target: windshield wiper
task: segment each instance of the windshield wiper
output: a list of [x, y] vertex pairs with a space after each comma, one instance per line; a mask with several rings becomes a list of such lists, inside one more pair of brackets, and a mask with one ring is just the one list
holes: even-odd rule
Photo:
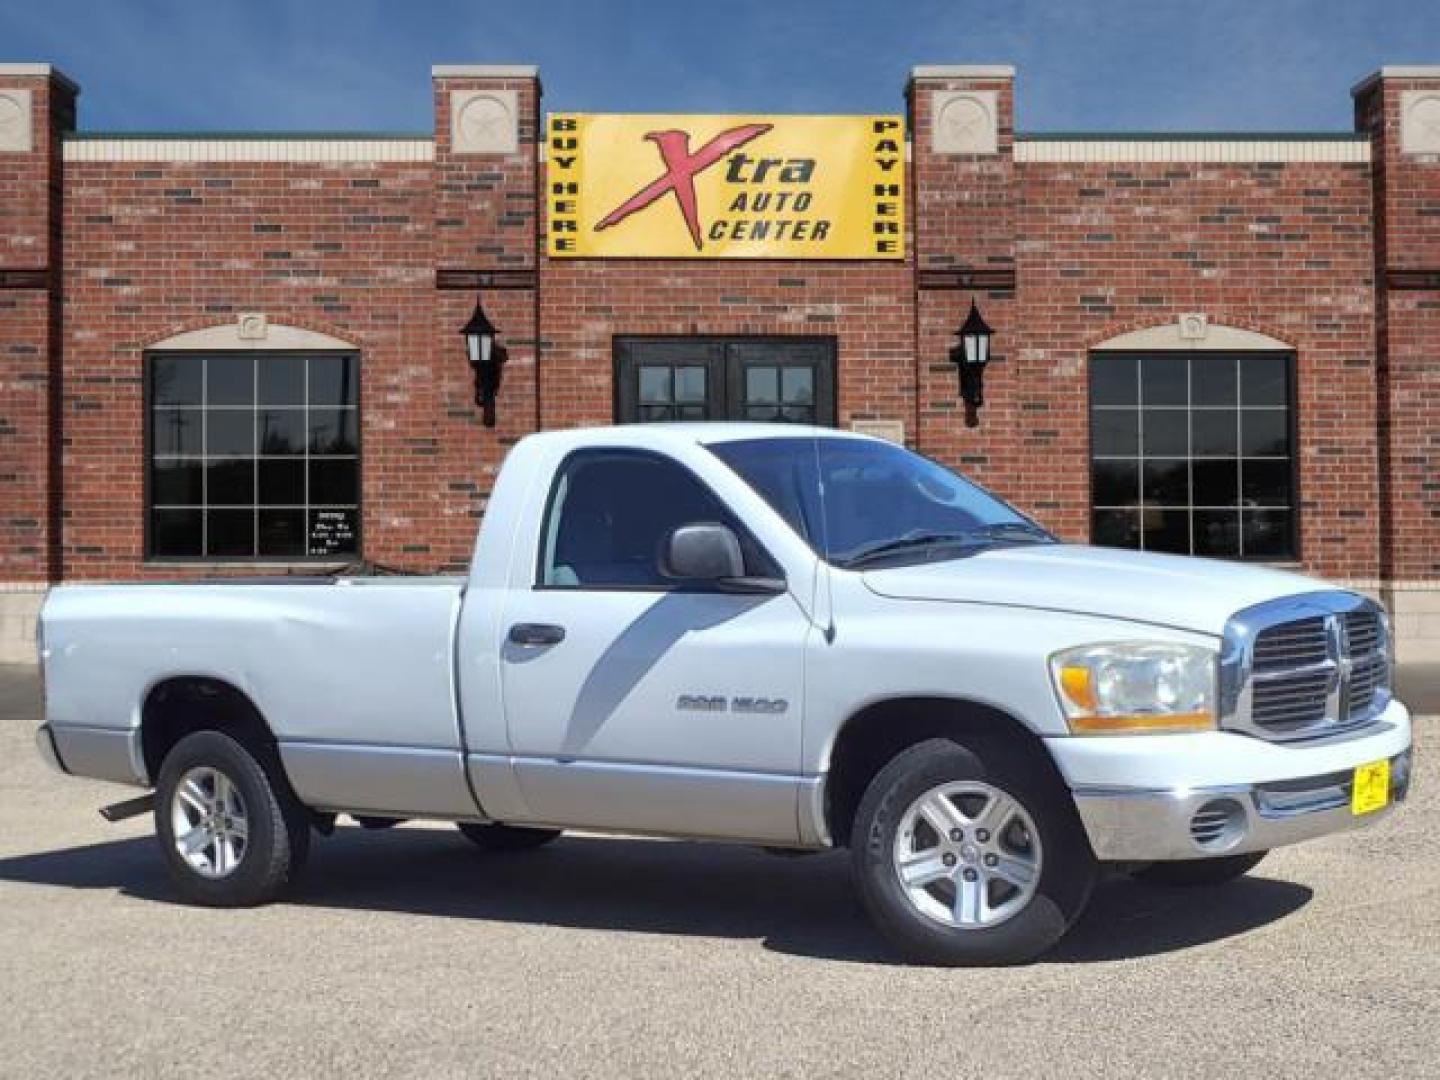
[[880, 557], [913, 548], [921, 548], [946, 544], [964, 545], [974, 543], [974, 533], [958, 533], [915, 530], [902, 536], [878, 542], [836, 560], [836, 565], [846, 568], [851, 568]]
[[1043, 528], [1030, 522], [1016, 521], [987, 524], [970, 531], [971, 534], [980, 535], [988, 539], [1008, 539], [1024, 537], [1042, 542], [1054, 542], [1054, 537]]
[[914, 530], [899, 537], [878, 542], [835, 561], [839, 567], [852, 568], [880, 558], [911, 549], [938, 546], [952, 546], [984, 547], [991, 544], [1016, 541], [1050, 543], [1055, 539], [1042, 528], [1027, 522], [1012, 522], [992, 523], [959, 532]]

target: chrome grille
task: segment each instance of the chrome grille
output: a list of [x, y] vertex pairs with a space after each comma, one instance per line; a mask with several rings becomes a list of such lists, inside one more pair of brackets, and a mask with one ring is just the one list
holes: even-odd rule
[[1328, 637], [1324, 618], [1319, 616], [1285, 623], [1265, 629], [1257, 635], [1254, 647], [1254, 671], [1286, 670], [1326, 661], [1328, 654]]
[[1268, 728], [1276, 729], [1312, 723], [1324, 718], [1330, 691], [1331, 672], [1327, 670], [1297, 674], [1286, 674], [1279, 678], [1257, 684], [1252, 699], [1252, 719], [1255, 723]]
[[1388, 673], [1388, 663], [1382, 655], [1373, 655], [1355, 663], [1352, 671], [1348, 694], [1348, 708], [1352, 716], [1370, 710], [1373, 706], [1376, 695], [1386, 689]]
[[1221, 713], [1226, 727], [1277, 740], [1311, 737], [1367, 722], [1389, 702], [1390, 663], [1383, 614], [1376, 603], [1343, 591], [1303, 595], [1256, 606], [1239, 613], [1228, 624], [1221, 664]]
[[1362, 655], [1376, 652], [1380, 646], [1381, 626], [1377, 611], [1359, 610], [1345, 613], [1343, 617], [1344, 635], [1350, 652], [1355, 655]]

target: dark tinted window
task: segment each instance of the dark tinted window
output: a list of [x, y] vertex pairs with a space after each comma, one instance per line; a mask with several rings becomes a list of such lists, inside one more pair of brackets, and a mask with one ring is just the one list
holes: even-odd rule
[[359, 500], [358, 365], [353, 355], [157, 355], [146, 360], [149, 395], [149, 550], [152, 557], [221, 559], [343, 557], [358, 552]]
[[823, 551], [823, 527], [820, 520], [818, 457], [815, 439], [758, 439], [719, 443], [708, 448], [747, 482], [816, 551]]
[[830, 561], [843, 565], [894, 541], [935, 536], [967, 538], [972, 544], [896, 548], [892, 562], [917, 561], [956, 555], [989, 543], [1049, 541], [1049, 535], [997, 498], [932, 461], [891, 443], [865, 439], [821, 437], [756, 439], [717, 443], [708, 448], [751, 485], [814, 549]]
[[625, 337], [616, 339], [616, 419], [623, 423], [730, 419], [811, 424], [835, 422], [835, 340], [806, 337], [715, 338], [694, 336], [657, 338]]
[[735, 531], [745, 552], [748, 573], [776, 577], [780, 572], [714, 494], [689, 471], [672, 460], [644, 451], [618, 449], [577, 452], [569, 457], [556, 477], [541, 537], [540, 584], [557, 588], [610, 588], [668, 590], [676, 584], [659, 573], [660, 554], [668, 536], [678, 526], [701, 522], [726, 524]]
[[1291, 435], [1293, 400], [1293, 356], [1281, 353], [1196, 353], [1182, 354], [1097, 354], [1091, 358], [1092, 541], [1098, 544], [1206, 556], [1277, 559], [1294, 558], [1294, 465]]
[[683, 421], [708, 419], [709, 371], [704, 365], [640, 365], [638, 371], [638, 419], [649, 422], [678, 420]]

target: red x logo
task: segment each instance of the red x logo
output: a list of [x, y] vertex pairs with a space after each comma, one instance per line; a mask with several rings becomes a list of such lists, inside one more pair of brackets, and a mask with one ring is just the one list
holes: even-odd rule
[[698, 215], [694, 178], [734, 149], [771, 130], [772, 124], [748, 124], [727, 130], [717, 135], [693, 154], [689, 150], [689, 132], [670, 130], [647, 133], [645, 139], [655, 142], [666, 167], [665, 173], [632, 196], [603, 218], [594, 228], [599, 231], [616, 224], [670, 192], [674, 193], [697, 251], [703, 248], [702, 235]]

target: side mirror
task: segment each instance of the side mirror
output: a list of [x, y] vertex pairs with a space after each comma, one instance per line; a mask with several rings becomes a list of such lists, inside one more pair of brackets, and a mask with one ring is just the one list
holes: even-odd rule
[[661, 570], [666, 577], [682, 580], [711, 581], [727, 578], [743, 577], [745, 572], [743, 554], [738, 538], [733, 531], [724, 525], [713, 523], [696, 523], [678, 527], [669, 534], [662, 557]]
[[681, 582], [708, 585], [719, 591], [750, 593], [776, 593], [785, 591], [784, 580], [747, 577], [743, 552], [738, 537], [729, 527], [718, 523], [693, 523], [678, 527], [669, 534], [661, 551], [660, 570], [663, 576]]

